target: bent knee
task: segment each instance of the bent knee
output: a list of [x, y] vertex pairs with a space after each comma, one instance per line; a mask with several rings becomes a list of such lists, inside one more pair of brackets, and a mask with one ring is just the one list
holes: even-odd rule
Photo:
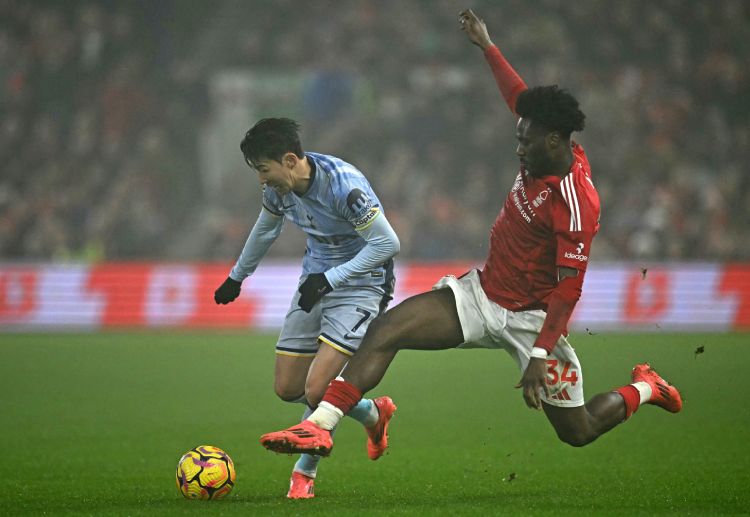
[[274, 389], [277, 396], [282, 400], [286, 402], [303, 402], [305, 397], [305, 392], [300, 387], [296, 386], [288, 386], [279, 384], [275, 384]]
[[559, 439], [563, 442], [573, 447], [582, 447], [590, 443], [596, 439], [596, 437], [588, 433], [583, 432], [573, 431], [562, 432], [558, 431], [557, 434]]

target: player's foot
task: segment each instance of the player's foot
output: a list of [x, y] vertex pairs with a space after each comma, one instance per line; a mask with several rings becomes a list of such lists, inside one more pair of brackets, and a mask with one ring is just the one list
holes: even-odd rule
[[309, 477], [299, 472], [293, 471], [290, 480], [290, 487], [286, 498], [295, 499], [314, 498], [314, 478]]
[[673, 386], [665, 380], [647, 363], [635, 365], [632, 371], [632, 379], [634, 383], [640, 381], [648, 383], [651, 388], [652, 392], [651, 398], [647, 403], [659, 406], [670, 412], [675, 413], [679, 412], [682, 408], [682, 398], [677, 388]]
[[261, 436], [260, 443], [266, 448], [275, 452], [291, 454], [296, 453], [305, 453], [313, 455], [326, 456], [330, 455], [333, 445], [333, 441], [329, 431], [323, 429], [308, 420], [303, 420], [302, 422], [284, 430], [265, 434]]
[[376, 460], [383, 455], [388, 446], [388, 439], [387, 430], [389, 422], [397, 408], [390, 397], [384, 396], [373, 400], [379, 411], [379, 417], [377, 422], [374, 426], [365, 428], [368, 435], [367, 449], [368, 455], [371, 460]]

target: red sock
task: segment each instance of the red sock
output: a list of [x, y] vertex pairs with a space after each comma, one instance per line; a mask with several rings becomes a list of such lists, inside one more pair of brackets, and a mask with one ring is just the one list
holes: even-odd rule
[[623, 398], [625, 403], [626, 409], [626, 415], [625, 419], [628, 419], [638, 408], [640, 404], [640, 395], [638, 391], [634, 386], [630, 385], [626, 385], [614, 391], [620, 394]]
[[332, 380], [327, 389], [322, 400], [333, 405], [346, 414], [361, 400], [362, 394], [358, 388], [352, 384], [342, 380]]

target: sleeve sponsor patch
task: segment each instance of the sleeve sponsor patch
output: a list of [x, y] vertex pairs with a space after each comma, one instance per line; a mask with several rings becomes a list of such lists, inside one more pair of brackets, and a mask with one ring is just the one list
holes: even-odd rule
[[364, 216], [373, 207], [372, 202], [368, 195], [356, 187], [347, 195], [347, 206], [357, 218]]
[[574, 253], [569, 251], [564, 251], [564, 258], [572, 260], [576, 260], [580, 262], [588, 262], [588, 256], [584, 252], [584, 248], [585, 246], [583, 242], [579, 242], [576, 248]]
[[379, 207], [373, 205], [372, 199], [364, 192], [358, 188], [354, 188], [347, 196], [347, 205], [354, 217], [351, 221], [356, 230], [362, 230], [370, 225], [380, 212]]

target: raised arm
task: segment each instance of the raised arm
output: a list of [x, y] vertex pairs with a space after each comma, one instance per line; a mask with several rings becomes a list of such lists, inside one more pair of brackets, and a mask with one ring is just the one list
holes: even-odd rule
[[511, 112], [516, 114], [515, 107], [516, 101], [520, 93], [528, 88], [523, 80], [516, 72], [500, 51], [493, 43], [489, 36], [486, 25], [470, 8], [460, 13], [459, 18], [462, 30], [466, 32], [467, 36], [471, 42], [481, 48], [491, 68], [497, 84]]

